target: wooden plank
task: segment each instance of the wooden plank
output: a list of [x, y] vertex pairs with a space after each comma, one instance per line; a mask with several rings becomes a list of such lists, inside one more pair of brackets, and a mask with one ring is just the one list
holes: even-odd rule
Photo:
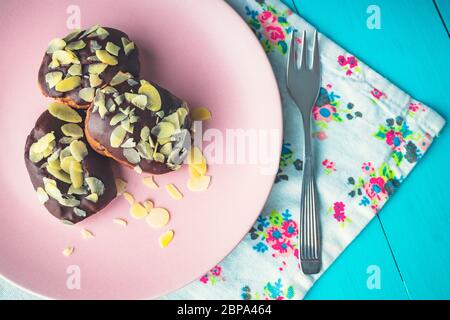
[[[374, 219], [341, 255], [317, 282], [310, 291], [305, 298], [308, 299], [408, 299], [407, 293], [392, 258], [389, 248], [378, 219]], [[374, 266], [380, 270], [380, 289], [374, 288], [370, 289], [367, 285], [368, 280], [373, 271], [370, 268]]]
[[[448, 74], [450, 74], [450, 43], [434, 6], [432, 0], [377, 0], [344, 1], [324, 0], [319, 2], [311, 0], [294, 0], [302, 16], [315, 25], [324, 33], [354, 54], [416, 98], [431, 106], [446, 118], [450, 118], [450, 100], [448, 96]], [[450, 211], [446, 201], [450, 195], [448, 184], [450, 180], [450, 171], [446, 167], [450, 153], [450, 133], [446, 129], [427, 155], [380, 214], [381, 219], [401, 273], [412, 298], [450, 298], [450, 233]], [[377, 4], [381, 10], [381, 30], [369, 30], [366, 26], [366, 9], [371, 4]]]

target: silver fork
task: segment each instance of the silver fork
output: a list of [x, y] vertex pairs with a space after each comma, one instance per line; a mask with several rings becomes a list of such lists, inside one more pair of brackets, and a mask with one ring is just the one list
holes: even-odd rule
[[300, 209], [300, 234], [299, 241], [301, 266], [304, 274], [315, 274], [319, 272], [321, 268], [321, 241], [319, 215], [314, 173], [314, 158], [311, 145], [311, 117], [312, 109], [317, 99], [319, 93], [321, 80], [320, 71], [320, 61], [318, 45], [318, 36], [316, 31], [314, 37], [314, 44], [312, 64], [312, 68], [309, 68], [307, 61], [307, 42], [306, 33], [304, 30], [303, 34], [301, 56], [301, 64], [299, 68], [297, 58], [297, 48], [295, 38], [295, 32], [293, 32], [292, 37], [288, 61], [287, 74], [287, 86], [290, 94], [301, 112], [303, 121], [304, 135], [304, 146], [303, 176]]

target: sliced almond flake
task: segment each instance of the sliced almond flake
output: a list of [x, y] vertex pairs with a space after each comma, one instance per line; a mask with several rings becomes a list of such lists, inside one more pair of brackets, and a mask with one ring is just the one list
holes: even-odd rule
[[71, 123], [81, 123], [82, 121], [82, 117], [74, 110], [70, 107], [63, 103], [55, 102], [54, 102], [49, 105], [48, 109], [51, 115], [63, 121]]
[[81, 77], [79, 76], [68, 76], [68, 77], [62, 80], [55, 85], [55, 90], [59, 92], [67, 92], [72, 90], [80, 86], [81, 82]]
[[118, 196], [122, 195], [125, 191], [127, 186], [127, 182], [119, 178], [116, 178], [115, 181], [117, 193], [117, 197]]
[[75, 249], [74, 247], [69, 247], [65, 248], [62, 252], [62, 254], [66, 257], [68, 257], [72, 255]]
[[85, 217], [87, 216], [87, 212], [86, 211], [76, 207], [74, 207], [73, 210], [76, 215], [80, 217]]
[[82, 99], [87, 102], [91, 102], [94, 100], [95, 90], [96, 89], [92, 88], [86, 87], [88, 88], [84, 88], [79, 91], [79, 97]]
[[101, 62], [106, 64], [109, 65], [117, 65], [118, 63], [118, 62], [117, 58], [109, 53], [105, 50], [96, 50], [96, 52], [95, 52], [97, 57]]
[[136, 143], [135, 143], [133, 138], [130, 138], [126, 140], [121, 146], [121, 148], [132, 148], [136, 147]]
[[65, 47], [66, 49], [73, 50], [79, 50], [83, 49], [86, 45], [86, 43], [82, 40], [78, 40], [68, 43]]
[[110, 82], [111, 87], [112, 86], [115, 86], [120, 84], [126, 81], [131, 78], [132, 78], [132, 75], [130, 73], [126, 72], [118, 71], [116, 75], [114, 76]]
[[70, 33], [65, 37], [63, 39], [67, 44], [68, 42], [73, 40], [74, 39], [80, 34], [81, 30], [78, 28], [76, 29], [74, 29], [74, 31]]
[[82, 229], [81, 232], [82, 239], [88, 239], [93, 238], [95, 237], [93, 233], [89, 230], [85, 229]]
[[155, 190], [159, 188], [158, 184], [154, 181], [154, 177], [152, 176], [145, 176], [147, 177], [143, 177], [142, 180], [143, 184], [151, 188], [151, 189], [155, 189]]
[[100, 86], [103, 82], [103, 80], [96, 74], [91, 74], [90, 73], [89, 78], [90, 87], [94, 88]]
[[95, 177], [87, 177], [85, 180], [91, 193], [94, 193], [98, 195], [98, 196], [102, 196], [104, 194], [105, 190], [105, 186], [103, 182], [99, 179]]
[[61, 126], [61, 130], [64, 135], [69, 137], [76, 138], [81, 138], [85, 135], [84, 134], [83, 130], [78, 124], [68, 123]]
[[73, 141], [70, 145], [70, 150], [73, 157], [76, 161], [80, 162], [84, 160], [84, 159], [88, 154], [88, 150], [86, 145], [83, 141], [77, 140], [75, 141]]
[[55, 38], [50, 41], [47, 48], [46, 53], [51, 54], [55, 52], [56, 51], [64, 49], [64, 48], [66, 45], [66, 41], [62, 40], [64, 39]]
[[82, 71], [81, 65], [79, 64], [73, 64], [67, 71], [69, 75], [76, 76], [80, 76], [82, 75], [81, 71]]
[[63, 73], [59, 71], [54, 71], [56, 72], [50, 72], [45, 75], [45, 80], [49, 88], [51, 89], [62, 80], [63, 74]]
[[128, 54], [130, 53], [135, 49], [135, 45], [134, 42], [132, 42], [128, 44], [124, 47], [124, 51], [126, 55], [130, 55]]
[[164, 248], [168, 246], [173, 239], [174, 237], [174, 231], [172, 230], [168, 230], [159, 237], [159, 244], [161, 248]]
[[129, 162], [132, 164], [138, 164], [141, 160], [141, 158], [139, 154], [135, 149], [131, 148], [124, 148], [123, 150], [123, 154], [124, 156], [127, 160]]
[[82, 167], [80, 163], [76, 161], [72, 161], [70, 164], [70, 168], [69, 170], [70, 176], [70, 180], [69, 184], [73, 185], [74, 188], [81, 188], [83, 184], [84, 180], [83, 171]]
[[148, 100], [148, 104], [147, 108], [151, 111], [158, 112], [161, 108], [162, 103], [161, 101], [161, 97], [157, 89], [147, 81], [141, 81], [141, 85], [138, 91], [139, 94], [144, 94], [147, 96]]
[[65, 183], [71, 184], [72, 182], [70, 176], [66, 173], [62, 171], [49, 166], [46, 167], [46, 168], [49, 174], [50, 174], [56, 179]]
[[154, 204], [151, 200], [148, 200], [144, 201], [143, 205], [148, 212], [152, 209], [154, 208]]
[[200, 176], [198, 177], [191, 177], [188, 181], [187, 186], [190, 191], [195, 192], [200, 192], [206, 190], [209, 186], [211, 180], [211, 176]]
[[87, 29], [81, 34], [80, 39], [83, 38], [88, 35], [96, 31], [96, 30], [101, 26], [97, 24], [93, 26], [88, 29]]
[[49, 199], [49, 197], [45, 190], [42, 187], [38, 187], [36, 191], [38, 198], [38, 199], [41, 204], [45, 204]]
[[117, 126], [112, 132], [110, 137], [110, 141], [111, 147], [115, 148], [119, 148], [120, 146], [123, 142], [127, 133], [125, 129], [121, 126]]
[[194, 121], [201, 121], [210, 120], [211, 118], [211, 113], [207, 108], [203, 107], [199, 107], [191, 110], [191, 119]]
[[153, 228], [161, 228], [165, 226], [169, 223], [170, 219], [170, 214], [166, 209], [162, 208], [152, 208], [149, 212], [146, 218], [146, 222]]
[[110, 53], [115, 56], [118, 56], [119, 52], [121, 48], [113, 43], [111, 42], [107, 42], [105, 49]]
[[142, 219], [146, 217], [148, 213], [148, 212], [145, 207], [141, 204], [136, 202], [130, 208], [130, 213], [133, 218], [138, 219]]
[[95, 193], [91, 193], [91, 194], [85, 197], [85, 199], [94, 203], [97, 203], [99, 199], [98, 195]]
[[96, 31], [96, 36], [97, 36], [102, 40], [106, 39], [109, 35], [109, 32], [105, 29], [102, 27], [98, 27]]
[[127, 201], [130, 205], [132, 205], [136, 202], [134, 197], [131, 193], [127, 192], [125, 192], [124, 191], [123, 196]]
[[102, 63], [93, 63], [95, 64], [90, 64], [88, 68], [88, 73], [92, 74], [96, 74], [98, 75], [102, 73], [107, 67], [109, 65]]
[[139, 174], [142, 174], [143, 172], [142, 168], [138, 165], [134, 167], [134, 171]]
[[111, 119], [110, 122], [111, 127], [116, 125], [127, 118], [128, 116], [120, 112], [120, 113], [115, 114]]
[[126, 227], [128, 224], [127, 220], [126, 220], [122, 218], [115, 218], [114, 217], [113, 222], [121, 226]]
[[77, 61], [77, 59], [75, 55], [69, 51], [65, 50], [57, 50], [52, 53], [52, 60], [54, 60], [58, 61], [59, 64], [64, 65], [68, 65], [73, 63]]
[[148, 100], [147, 96], [143, 94], [138, 94], [137, 96], [132, 99], [131, 103], [135, 106], [143, 110], [146, 108]]
[[165, 187], [170, 196], [175, 200], [181, 200], [183, 197], [183, 195], [177, 188], [174, 184], [167, 184]]
[[[70, 169], [70, 165], [72, 161], [76, 161], [71, 154], [69, 150], [69, 156], [65, 157], [60, 161], [60, 165], [61, 169], [67, 173], [69, 173]], [[68, 147], [69, 149], [70, 151], [70, 147]]]

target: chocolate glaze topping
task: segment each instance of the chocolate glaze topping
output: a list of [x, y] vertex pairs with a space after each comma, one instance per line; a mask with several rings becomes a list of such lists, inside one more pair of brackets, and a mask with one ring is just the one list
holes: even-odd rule
[[103, 82], [97, 87], [102, 87], [109, 83], [118, 71], [128, 72], [137, 77], [139, 76], [140, 66], [138, 56], [138, 49], [135, 45], [133, 50], [126, 54], [122, 43], [122, 38], [130, 39], [125, 33], [116, 29], [104, 27], [109, 34], [106, 38], [102, 39], [93, 32], [88, 35], [82, 36], [85, 30], [80, 32], [76, 37], [66, 43], [70, 44], [80, 40], [85, 42], [85, 47], [79, 50], [71, 50], [77, 57], [81, 65], [81, 85], [72, 90], [67, 92], [57, 91], [55, 87], [50, 88], [45, 79], [46, 74], [50, 72], [61, 71], [63, 74], [63, 79], [68, 76], [68, 70], [74, 64], [61, 65], [54, 68], [48, 67], [52, 61], [52, 53], [45, 53], [38, 74], [38, 81], [44, 95], [54, 98], [61, 99], [73, 103], [70, 105], [87, 110], [91, 102], [83, 100], [78, 94], [81, 89], [90, 87], [89, 74], [89, 65], [99, 63], [102, 61], [95, 61], [96, 53], [96, 49], [105, 50], [107, 43], [110, 42], [121, 48], [118, 53], [116, 65], [108, 65], [104, 71], [99, 75]]
[[[137, 144], [141, 141], [141, 131], [145, 126], [151, 130], [156, 126], [158, 122], [164, 121], [164, 117], [177, 112], [181, 108], [186, 109], [186, 115], [176, 132], [181, 133], [189, 132], [186, 141], [175, 141], [176, 139], [172, 137], [172, 149], [181, 151], [181, 158], [186, 156], [191, 143], [190, 126], [191, 128], [191, 120], [189, 116], [187, 104], [167, 90], [152, 82], [146, 82], [155, 88], [160, 97], [161, 103], [161, 108], [157, 111], [152, 111], [147, 108], [142, 109], [134, 106], [133, 104], [125, 99], [119, 104], [115, 103], [113, 110], [102, 117], [93, 103], [87, 113], [85, 132], [91, 147], [102, 154], [113, 158], [121, 163], [130, 167], [134, 167], [139, 166], [142, 171], [154, 174], [163, 174], [178, 168], [180, 163], [175, 166], [169, 162], [167, 154], [164, 161], [156, 161], [152, 156], [152, 159], [146, 159], [142, 157], [138, 163], [130, 163], [123, 153], [124, 147], [112, 147], [110, 142], [113, 131], [120, 123], [116, 125], [111, 125], [111, 119], [123, 110], [128, 108], [134, 111], [134, 115], [138, 117], [138, 121], [133, 126], [133, 133], [128, 132], [123, 140], [124, 142], [131, 139]], [[105, 100], [113, 99], [119, 95], [124, 96], [125, 93], [132, 93], [137, 94], [142, 84], [142, 81], [131, 79], [113, 87], [118, 91], [115, 93], [105, 93]], [[159, 140], [152, 130], [150, 136], [155, 143]], [[156, 145], [157, 152], [161, 146]], [[152, 145], [152, 151], [156, 150]]]
[[[52, 215], [66, 223], [77, 223], [94, 214], [108, 205], [116, 196], [116, 190], [115, 181], [111, 165], [110, 160], [101, 156], [88, 147], [87, 141], [82, 137], [81, 141], [85, 142], [88, 148], [88, 154], [81, 163], [84, 175], [97, 178], [104, 183], [104, 193], [98, 199], [96, 203], [86, 199], [85, 195], [81, 196], [77, 195], [75, 197], [81, 202], [78, 208], [86, 212], [86, 216], [81, 216], [74, 211], [74, 207], [63, 206], [56, 200], [51, 197], [46, 201], [45, 206]], [[29, 154], [31, 146], [47, 133], [54, 132], [56, 144], [54, 150], [66, 148], [69, 145], [60, 143], [60, 139], [66, 136], [61, 132], [61, 127], [65, 122], [54, 117], [46, 110], [38, 119], [26, 142], [24, 156], [27, 169], [34, 188], [44, 188], [43, 178], [55, 180], [60, 191], [64, 195], [68, 192], [70, 185], [55, 178], [43, 167], [47, 161], [47, 157], [34, 164], [30, 159]], [[80, 115], [84, 118], [84, 111], [78, 111]], [[80, 122], [80, 127], [84, 124]]]

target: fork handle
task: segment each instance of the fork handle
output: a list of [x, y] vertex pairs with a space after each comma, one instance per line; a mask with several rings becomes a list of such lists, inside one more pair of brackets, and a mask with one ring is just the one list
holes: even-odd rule
[[305, 126], [305, 156], [303, 166], [303, 175], [300, 212], [300, 235], [299, 239], [300, 243], [300, 257], [302, 270], [304, 274], [318, 274], [321, 268], [321, 237], [318, 205], [314, 172], [314, 167], [313, 156], [311, 150], [311, 140], [309, 126]]

